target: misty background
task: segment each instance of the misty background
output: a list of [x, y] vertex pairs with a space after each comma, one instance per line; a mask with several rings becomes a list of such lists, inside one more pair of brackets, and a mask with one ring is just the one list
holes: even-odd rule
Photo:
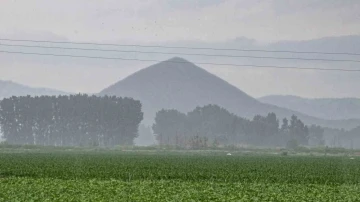
[[[1, 2], [0, 15], [0, 39], [19, 39], [49, 41], [104, 43], [129, 45], [133, 44], [148, 46], [173, 46], [235, 49], [250, 50], [279, 50], [315, 52], [360, 53], [360, 2], [353, 0], [306, 0], [302, 1], [290, 0], [253, 0], [210, 0], [182, 1], [178, 0], [126, 1], [52, 1], [39, 0], [22, 2], [5, 0]], [[292, 112], [301, 114], [303, 122], [313, 122], [327, 127], [335, 124], [326, 120], [348, 120], [352, 123], [340, 124], [339, 129], [359, 125], [360, 92], [357, 88], [360, 84], [359, 73], [351, 72], [260, 68], [248, 66], [240, 67], [205, 64], [197, 66], [220, 78], [244, 92], [247, 96], [258, 98], [261, 102], [287, 109], [280, 116], [291, 116]], [[110, 86], [140, 70], [159, 62], [152, 62], [121, 60], [108, 60], [11, 54], [0, 52], [0, 98], [16, 95], [49, 95], [79, 93], [98, 94]], [[238, 51], [226, 51], [145, 47], [110, 47], [102, 45], [87, 45], [36, 43], [0, 40], [0, 51], [29, 52], [52, 54], [74, 55], [162, 61], [175, 57], [181, 57], [192, 63], [209, 63], [262, 65], [317, 68], [359, 69], [359, 62], [272, 59], [267, 58], [225, 57], [219, 55], [253, 56], [258, 57], [334, 59], [334, 55]], [[218, 104], [236, 114], [236, 104], [226, 104], [224, 100], [230, 97], [223, 97], [218, 103], [194, 102], [182, 108], [169, 102], [153, 107], [152, 102], [143, 103], [151, 112], [153, 117], [156, 111], [166, 107], [173, 107], [185, 113], [199, 105]], [[22, 47], [18, 45], [48, 46], [95, 49], [112, 49], [128, 52], [110, 52]], [[335, 57], [339, 60], [360, 60], [359, 55], [340, 54]], [[146, 83], [140, 79], [131, 83], [129, 89], [142, 90]], [[156, 141], [144, 135], [138, 144], [151, 144]], [[148, 135], [150, 122], [141, 126], [140, 133]], [[227, 86], [214, 91], [212, 99], [229, 86]], [[192, 90], [190, 85], [181, 89], [188, 92]], [[243, 116], [252, 117], [254, 112], [252, 111]], [[228, 94], [240, 100], [233, 92]], [[295, 100], [290, 97], [282, 95], [297, 96]], [[169, 85], [170, 80], [161, 80]], [[250, 106], [261, 106], [255, 102]], [[271, 111], [263, 110], [264, 115]], [[157, 54], [143, 52], [159, 52]], [[203, 54], [196, 56], [187, 54]], [[201, 93], [204, 88], [198, 88]], [[276, 109], [266, 107], [262, 109]], [[153, 79], [158, 80], [154, 74]]]

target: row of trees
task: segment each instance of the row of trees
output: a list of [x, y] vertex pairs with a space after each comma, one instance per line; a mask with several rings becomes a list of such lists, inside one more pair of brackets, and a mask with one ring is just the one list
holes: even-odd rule
[[[0, 128], [4, 139], [11, 144], [20, 144], [66, 146], [90, 145], [111, 146], [125, 144], [133, 144], [134, 139], [138, 136], [138, 127], [143, 118], [140, 102], [129, 98], [120, 98], [113, 96], [99, 97], [79, 94], [66, 96], [14, 97], [3, 99], [0, 103]], [[203, 107], [198, 107], [186, 114], [173, 110], [161, 110], [156, 115], [155, 122], [152, 128], [160, 144], [197, 147], [205, 147], [209, 145], [230, 144], [247, 144], [267, 146], [282, 146], [292, 141], [305, 145], [309, 144], [316, 145], [324, 144], [323, 137], [324, 129], [318, 126], [312, 126], [308, 127], [300, 120], [296, 116], [292, 116], [290, 120], [284, 119], [280, 122], [274, 113], [270, 113], [266, 116], [257, 115], [251, 120], [239, 117], [216, 105], [208, 105]]]
[[324, 132], [327, 136], [327, 142], [326, 144], [333, 147], [342, 147], [352, 149], [356, 148], [360, 148], [360, 126], [357, 127], [350, 130], [339, 129], [327, 128], [323, 129], [326, 131]]
[[14, 97], [3, 99], [0, 103], [0, 126], [3, 137], [9, 144], [18, 144], [68, 146], [87, 145], [95, 145], [110, 146], [122, 144], [133, 144], [133, 140], [138, 136], [138, 127], [143, 118], [143, 114], [141, 110], [141, 102], [128, 98], [122, 98], [105, 96], [101, 97], [79, 94], [67, 96]]
[[176, 110], [162, 110], [157, 113], [155, 118], [155, 122], [152, 127], [158, 141], [162, 145], [193, 146], [193, 144], [207, 146], [203, 144], [248, 144], [266, 146], [283, 146], [292, 141], [299, 143], [297, 144], [307, 145], [310, 139], [315, 144], [323, 144], [323, 130], [317, 126], [308, 127], [299, 119], [294, 115], [289, 119], [283, 119], [281, 125], [275, 113], [270, 113], [266, 116], [257, 115], [251, 120], [246, 119], [239, 117], [216, 105], [208, 105], [203, 107], [198, 107], [192, 111], [186, 114], [180, 112]]

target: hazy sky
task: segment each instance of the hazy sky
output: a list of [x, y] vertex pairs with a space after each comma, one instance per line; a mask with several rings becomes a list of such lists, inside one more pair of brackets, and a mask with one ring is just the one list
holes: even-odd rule
[[[0, 7], [0, 38], [10, 38], [67, 41], [83, 41], [143, 44], [143, 43], [162, 44], [190, 41], [212, 44], [225, 44], [235, 39], [244, 37], [256, 40], [256, 44], [267, 44], [287, 40], [307, 40], [325, 37], [352, 35], [360, 35], [360, 1], [356, 0], [175, 0], [25, 0], [1, 0]], [[89, 61], [90, 64], [76, 61], [62, 62], [57, 59], [50, 63], [48, 58], [44, 61], [38, 58], [33, 60], [0, 53], [0, 80], [11, 80], [32, 86], [48, 87], [71, 92], [97, 92], [120, 79], [153, 63], [127, 62], [105, 63]], [[208, 66], [204, 64], [204, 68], [226, 80], [253, 96], [259, 96], [271, 94], [292, 94], [309, 97], [360, 97], [355, 87], [360, 85], [360, 76], [349, 75], [330, 73], [325, 77], [311, 71], [306, 72], [277, 70], [262, 70], [247, 68]], [[141, 58], [142, 54], [138, 54], [134, 57]], [[78, 52], [83, 55], [87, 53]]]

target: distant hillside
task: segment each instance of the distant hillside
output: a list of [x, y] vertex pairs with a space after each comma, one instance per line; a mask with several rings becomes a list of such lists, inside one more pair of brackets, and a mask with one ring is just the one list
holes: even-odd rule
[[[360, 43], [360, 35], [350, 35], [348, 36], [327, 37], [316, 39], [311, 40], [295, 41], [282, 41], [271, 44], [265, 47], [272, 50], [288, 50], [301, 51], [322, 52], [336, 52], [351, 53], [355, 53], [360, 52], [360, 46], [353, 46]], [[333, 57], [330, 54], [329, 58]], [[339, 57], [337, 54], [337, 58]]]
[[360, 125], [360, 120], [329, 121], [316, 118], [294, 111], [267, 104], [264, 104], [251, 97], [242, 91], [223, 80], [188, 61], [181, 58], [176, 57], [171, 59], [151, 66], [141, 70], [105, 89], [98, 94], [103, 95], [111, 95], [132, 97], [139, 100], [143, 103], [144, 119], [145, 124], [151, 124], [157, 111], [164, 108], [169, 109], [176, 109], [183, 112], [187, 112], [194, 109], [197, 106], [202, 106], [208, 104], [217, 104], [240, 116], [250, 118], [257, 114], [266, 115], [267, 113], [274, 112], [280, 117], [289, 117], [293, 114], [295, 114], [306, 123], [312, 123], [330, 127], [343, 128], [353, 128]]
[[0, 80], [0, 100], [4, 98], [7, 98], [13, 96], [24, 96], [29, 95], [34, 96], [47, 95], [51, 95], [70, 94], [60, 91], [51, 89], [43, 88], [34, 88], [30, 87], [10, 81], [4, 81]]
[[330, 119], [334, 120], [343, 119], [360, 119], [360, 99], [354, 98], [332, 98], [310, 99], [294, 96], [272, 95], [259, 98], [258, 100], [264, 103], [270, 104], [286, 108], [297, 111], [316, 117], [324, 119]]

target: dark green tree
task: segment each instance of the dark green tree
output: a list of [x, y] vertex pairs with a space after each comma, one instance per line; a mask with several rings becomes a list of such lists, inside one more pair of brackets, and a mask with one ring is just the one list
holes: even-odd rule
[[317, 146], [321, 146], [325, 144], [324, 135], [324, 128], [321, 127], [316, 125], [311, 125], [309, 128], [309, 143], [312, 145]]
[[290, 138], [297, 141], [299, 144], [306, 145], [308, 144], [309, 135], [309, 131], [307, 126], [300, 120], [296, 117], [298, 116], [293, 115], [291, 118], [290, 122], [289, 131]]
[[162, 110], [156, 113], [155, 122], [152, 127], [155, 135], [156, 133], [156, 138], [160, 145], [177, 145], [182, 146], [185, 144], [187, 135], [187, 120], [186, 114], [184, 114], [176, 110]]

